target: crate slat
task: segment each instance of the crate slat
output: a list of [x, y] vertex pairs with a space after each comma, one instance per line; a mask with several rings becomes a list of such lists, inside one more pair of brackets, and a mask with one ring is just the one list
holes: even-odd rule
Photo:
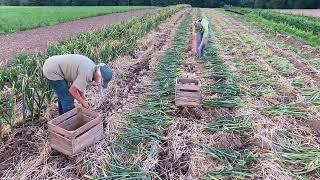
[[176, 89], [178, 90], [182, 90], [195, 91], [200, 91], [201, 89], [201, 87], [193, 85], [189, 85], [179, 84], [181, 85], [176, 85]]
[[93, 127], [102, 122], [102, 118], [103, 117], [99, 116], [98, 117], [90, 121], [82, 126], [76, 130], [74, 131], [74, 135], [77, 136], [81, 134], [87, 130]]
[[49, 140], [50, 146], [55, 149], [71, 157], [82, 150], [86, 147], [90, 145], [103, 138], [103, 121], [102, 116], [94, 112], [87, 109], [81, 108], [76, 108], [48, 122]]
[[199, 80], [192, 79], [178, 78], [177, 80], [176, 78], [175, 98], [175, 102], [176, 106], [199, 106], [201, 103], [201, 85]]
[[198, 80], [190, 79], [183, 78], [179, 78], [176, 80], [176, 84], [185, 84], [189, 83], [192, 84], [199, 85], [199, 81]]
[[86, 147], [101, 140], [103, 137], [103, 124], [102, 122], [95, 126], [91, 129], [77, 138], [74, 142], [73, 146], [73, 150], [75, 154], [79, 152], [85, 148]]
[[73, 154], [72, 151], [72, 141], [63, 136], [51, 131], [49, 131], [49, 140], [50, 146], [54, 149], [63, 153], [64, 154], [71, 156]]
[[78, 108], [74, 108], [74, 109], [70, 111], [55, 118], [48, 123], [50, 124], [57, 125], [64, 121], [70, 117], [71, 117], [77, 114], [79, 110]]

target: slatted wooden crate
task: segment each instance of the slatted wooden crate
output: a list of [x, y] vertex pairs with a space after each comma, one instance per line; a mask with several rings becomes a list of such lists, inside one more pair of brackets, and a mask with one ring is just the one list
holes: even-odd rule
[[199, 106], [201, 103], [201, 85], [199, 80], [191, 79], [178, 78], [176, 81], [175, 102], [176, 106]]
[[71, 157], [78, 153], [86, 147], [91, 145], [99, 141], [103, 138], [103, 126], [102, 117], [96, 113], [92, 111], [82, 108], [76, 108], [48, 122], [49, 140], [50, 146], [54, 149], [67, 155], [71, 156]]

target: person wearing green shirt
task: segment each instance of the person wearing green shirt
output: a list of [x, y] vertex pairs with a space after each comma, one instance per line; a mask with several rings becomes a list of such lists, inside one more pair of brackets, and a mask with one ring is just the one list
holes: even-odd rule
[[209, 31], [209, 23], [207, 19], [204, 18], [199, 20], [194, 23], [193, 36], [193, 46], [192, 51], [194, 56], [201, 57], [203, 56], [205, 47], [206, 47], [208, 41]]

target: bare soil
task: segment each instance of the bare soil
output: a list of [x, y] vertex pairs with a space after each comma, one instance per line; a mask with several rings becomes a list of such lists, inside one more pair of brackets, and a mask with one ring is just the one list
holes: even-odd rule
[[223, 132], [218, 132], [214, 134], [213, 134], [211, 138], [212, 138], [212, 142], [215, 142], [211, 145], [214, 147], [229, 149], [240, 150], [238, 149], [243, 149], [248, 143], [245, 137], [238, 134], [227, 133]]
[[[167, 21], [161, 24], [155, 31], [148, 34], [137, 43], [137, 47], [131, 55], [119, 58], [109, 64], [114, 72], [114, 78], [109, 84], [108, 89], [103, 91], [101, 95], [97, 87], [92, 87], [87, 93], [87, 98], [94, 110], [101, 113], [105, 121], [105, 139], [101, 142], [87, 149], [74, 158], [70, 158], [60, 153], [52, 152], [47, 140], [47, 134], [45, 124], [48, 118], [52, 117], [52, 114], [56, 114], [56, 110], [52, 110], [52, 108], [57, 108], [55, 104], [45, 112], [43, 121], [40, 124], [34, 125], [30, 132], [30, 127], [24, 127], [22, 131], [31, 133], [20, 133], [22, 136], [11, 136], [5, 137], [3, 144], [0, 148], [0, 167], [3, 167], [0, 172], [0, 177], [7, 179], [71, 179], [85, 179], [84, 175], [99, 175], [102, 167], [106, 166], [110, 159], [109, 154], [109, 146], [117, 137], [123, 123], [123, 118], [121, 116], [126, 114], [139, 104], [143, 97], [147, 93], [150, 83], [150, 78], [160, 55], [164, 51], [169, 47], [172, 37], [185, 12], [179, 12]], [[4, 152], [20, 146], [26, 147], [18, 151]], [[13, 161], [7, 162], [7, 157], [12, 157]], [[20, 156], [25, 154], [27, 156]]]
[[56, 25], [38, 28], [14, 33], [0, 36], [0, 64], [4, 64], [15, 57], [18, 53], [32, 53], [36, 51], [45, 52], [48, 47], [52, 44], [68, 39], [82, 32], [93, 31], [98, 30], [113, 24], [118, 23], [129, 18], [140, 15], [144, 14], [151, 11], [147, 9], [145, 10], [141, 10], [110, 14], [96, 17], [88, 18], [83, 19]]
[[[36, 135], [39, 131], [39, 127], [35, 126], [29, 126], [31, 127], [23, 128], [17, 128], [14, 133], [10, 137], [6, 137], [4, 138], [5, 144], [1, 149], [0, 164], [0, 176], [2, 176], [6, 169], [10, 168], [11, 167], [23, 158], [29, 156], [36, 155], [38, 150], [37, 143], [38, 142], [42, 140]], [[30, 142], [34, 142], [35, 143], [30, 143]]]
[[320, 17], [320, 9], [294, 9], [290, 10], [276, 10], [274, 11], [278, 11], [280, 12], [292, 14], [301, 15], [307, 16]]

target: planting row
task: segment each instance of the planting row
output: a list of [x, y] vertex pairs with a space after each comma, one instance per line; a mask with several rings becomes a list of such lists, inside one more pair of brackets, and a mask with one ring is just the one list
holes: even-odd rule
[[155, 73], [153, 75], [153, 81], [150, 94], [145, 98], [145, 102], [133, 113], [129, 114], [127, 118], [127, 124], [119, 138], [117, 144], [113, 144], [112, 159], [112, 163], [105, 169], [103, 178], [112, 179], [116, 178], [123, 179], [149, 179], [152, 177], [160, 177], [154, 166], [146, 167], [144, 165], [148, 159], [157, 158], [159, 152], [158, 148], [162, 142], [162, 132], [170, 121], [170, 117], [167, 115], [172, 109], [172, 101], [174, 93], [174, 83], [177, 76], [178, 68], [180, 66], [183, 52], [186, 47], [187, 31], [189, 31], [188, 26], [190, 19], [190, 12], [183, 20], [178, 28], [176, 35], [169, 50], [166, 51], [161, 57]]
[[[246, 93], [241, 87], [237, 78], [230, 68], [230, 64], [226, 64], [224, 60], [220, 58], [215, 44], [213, 36], [209, 41], [206, 56], [200, 60], [204, 68], [208, 70], [210, 79], [213, 80], [213, 84], [209, 87], [209, 91], [219, 97], [208, 101], [208, 105], [209, 107], [218, 109], [225, 108], [229, 109], [230, 115], [225, 115], [208, 123], [204, 127], [204, 131], [209, 134], [226, 133], [227, 136], [233, 136], [242, 139], [249, 133], [251, 132], [251, 120], [250, 116], [239, 113], [246, 103]], [[240, 146], [237, 148], [231, 143], [229, 147], [210, 146], [204, 145], [203, 146], [209, 157], [213, 159], [218, 163], [218, 167], [212, 167], [208, 172], [208, 178], [212, 179], [237, 178], [243, 179], [244, 178], [251, 178], [254, 176], [250, 171], [250, 165], [255, 159], [255, 157], [249, 149]]]
[[[312, 80], [313, 76], [310, 76], [310, 73], [304, 71], [303, 67], [296, 66], [296, 64], [292, 64], [292, 58], [288, 58], [279, 53], [275, 54], [274, 51], [273, 46], [270, 42], [260, 41], [255, 41], [256, 38], [264, 39], [266, 37], [259, 36], [255, 33], [248, 34], [246, 33], [247, 29], [241, 26], [242, 31], [238, 31], [238, 36], [242, 38], [245, 42], [250, 43], [250, 46], [254, 47], [256, 51], [256, 54], [260, 56], [264, 60], [260, 60], [268, 64], [270, 69], [273, 69], [274, 72], [270, 72], [265, 79], [268, 83], [267, 77], [271, 77], [277, 74], [282, 77], [281, 78], [288, 86], [292, 85], [296, 93], [302, 94], [306, 99], [308, 101], [312, 103], [316, 106], [320, 105], [319, 104], [319, 100], [318, 96], [319, 92], [317, 89], [317, 82]], [[256, 63], [257, 73], [264, 71], [262, 67]], [[300, 59], [304, 62], [309, 62], [308, 56]], [[272, 80], [270, 78], [269, 82], [274, 81], [279, 77]], [[245, 64], [242, 69], [246, 70]], [[275, 88], [280, 87], [277, 84]], [[251, 34], [255, 37], [250, 37]]]
[[58, 54], [73, 53], [77, 53], [85, 55], [97, 62], [102, 62], [107, 63], [111, 60], [121, 55], [127, 54], [131, 52], [137, 40], [150, 31], [154, 29], [162, 22], [186, 6], [174, 6], [154, 11], [148, 14], [106, 28], [99, 31], [81, 34], [69, 40], [53, 46], [48, 49], [48, 54], [44, 55], [37, 53], [31, 56], [23, 55], [18, 56], [16, 60], [12, 61], [8, 66], [0, 70], [0, 86], [2, 91], [0, 95], [0, 105], [1, 107], [0, 122], [6, 122], [13, 127], [16, 120], [21, 118], [22, 120], [34, 119], [39, 116], [41, 112], [45, 109], [46, 105], [51, 102], [53, 95], [49, 88], [45, 78], [42, 73], [42, 65], [47, 57]]
[[[248, 38], [243, 30], [231, 22], [225, 16], [221, 19], [215, 18], [219, 13], [212, 11], [207, 14], [213, 13], [212, 20], [217, 25], [215, 29], [216, 37], [219, 41], [220, 49], [224, 57], [229, 57], [227, 61], [233, 66], [233, 71], [240, 77], [238, 81], [242, 88], [246, 90], [248, 97], [248, 103], [244, 112], [249, 112], [253, 120], [252, 123], [253, 131], [251, 144], [255, 149], [257, 155], [241, 156], [234, 154], [230, 157], [242, 157], [243, 162], [249, 161], [254, 157], [255, 159], [249, 168], [252, 178], [273, 179], [300, 179], [307, 178], [318, 179], [319, 165], [317, 155], [319, 153], [317, 140], [311, 129], [305, 125], [317, 115], [310, 112], [311, 105], [305, 106], [304, 101], [299, 95], [299, 86], [293, 87], [289, 84], [290, 80], [280, 78], [279, 73], [284, 76], [292, 76], [285, 72], [280, 63], [285, 63], [286, 59], [276, 60], [274, 55], [264, 56], [267, 51], [262, 47], [256, 48], [257, 43], [255, 38]], [[237, 175], [249, 176], [247, 171], [240, 171]], [[270, 65], [280, 72], [271, 70]], [[219, 126], [209, 126], [215, 129]], [[240, 123], [238, 126], [245, 125]]]
[[276, 31], [289, 34], [299, 38], [307, 42], [312, 45], [316, 46], [320, 46], [320, 22], [319, 18], [309, 17], [298, 15], [283, 14], [278, 12], [266, 10], [257, 10], [244, 8], [232, 7], [228, 6], [226, 10], [244, 15], [254, 20], [259, 23], [267, 26], [272, 28]]

